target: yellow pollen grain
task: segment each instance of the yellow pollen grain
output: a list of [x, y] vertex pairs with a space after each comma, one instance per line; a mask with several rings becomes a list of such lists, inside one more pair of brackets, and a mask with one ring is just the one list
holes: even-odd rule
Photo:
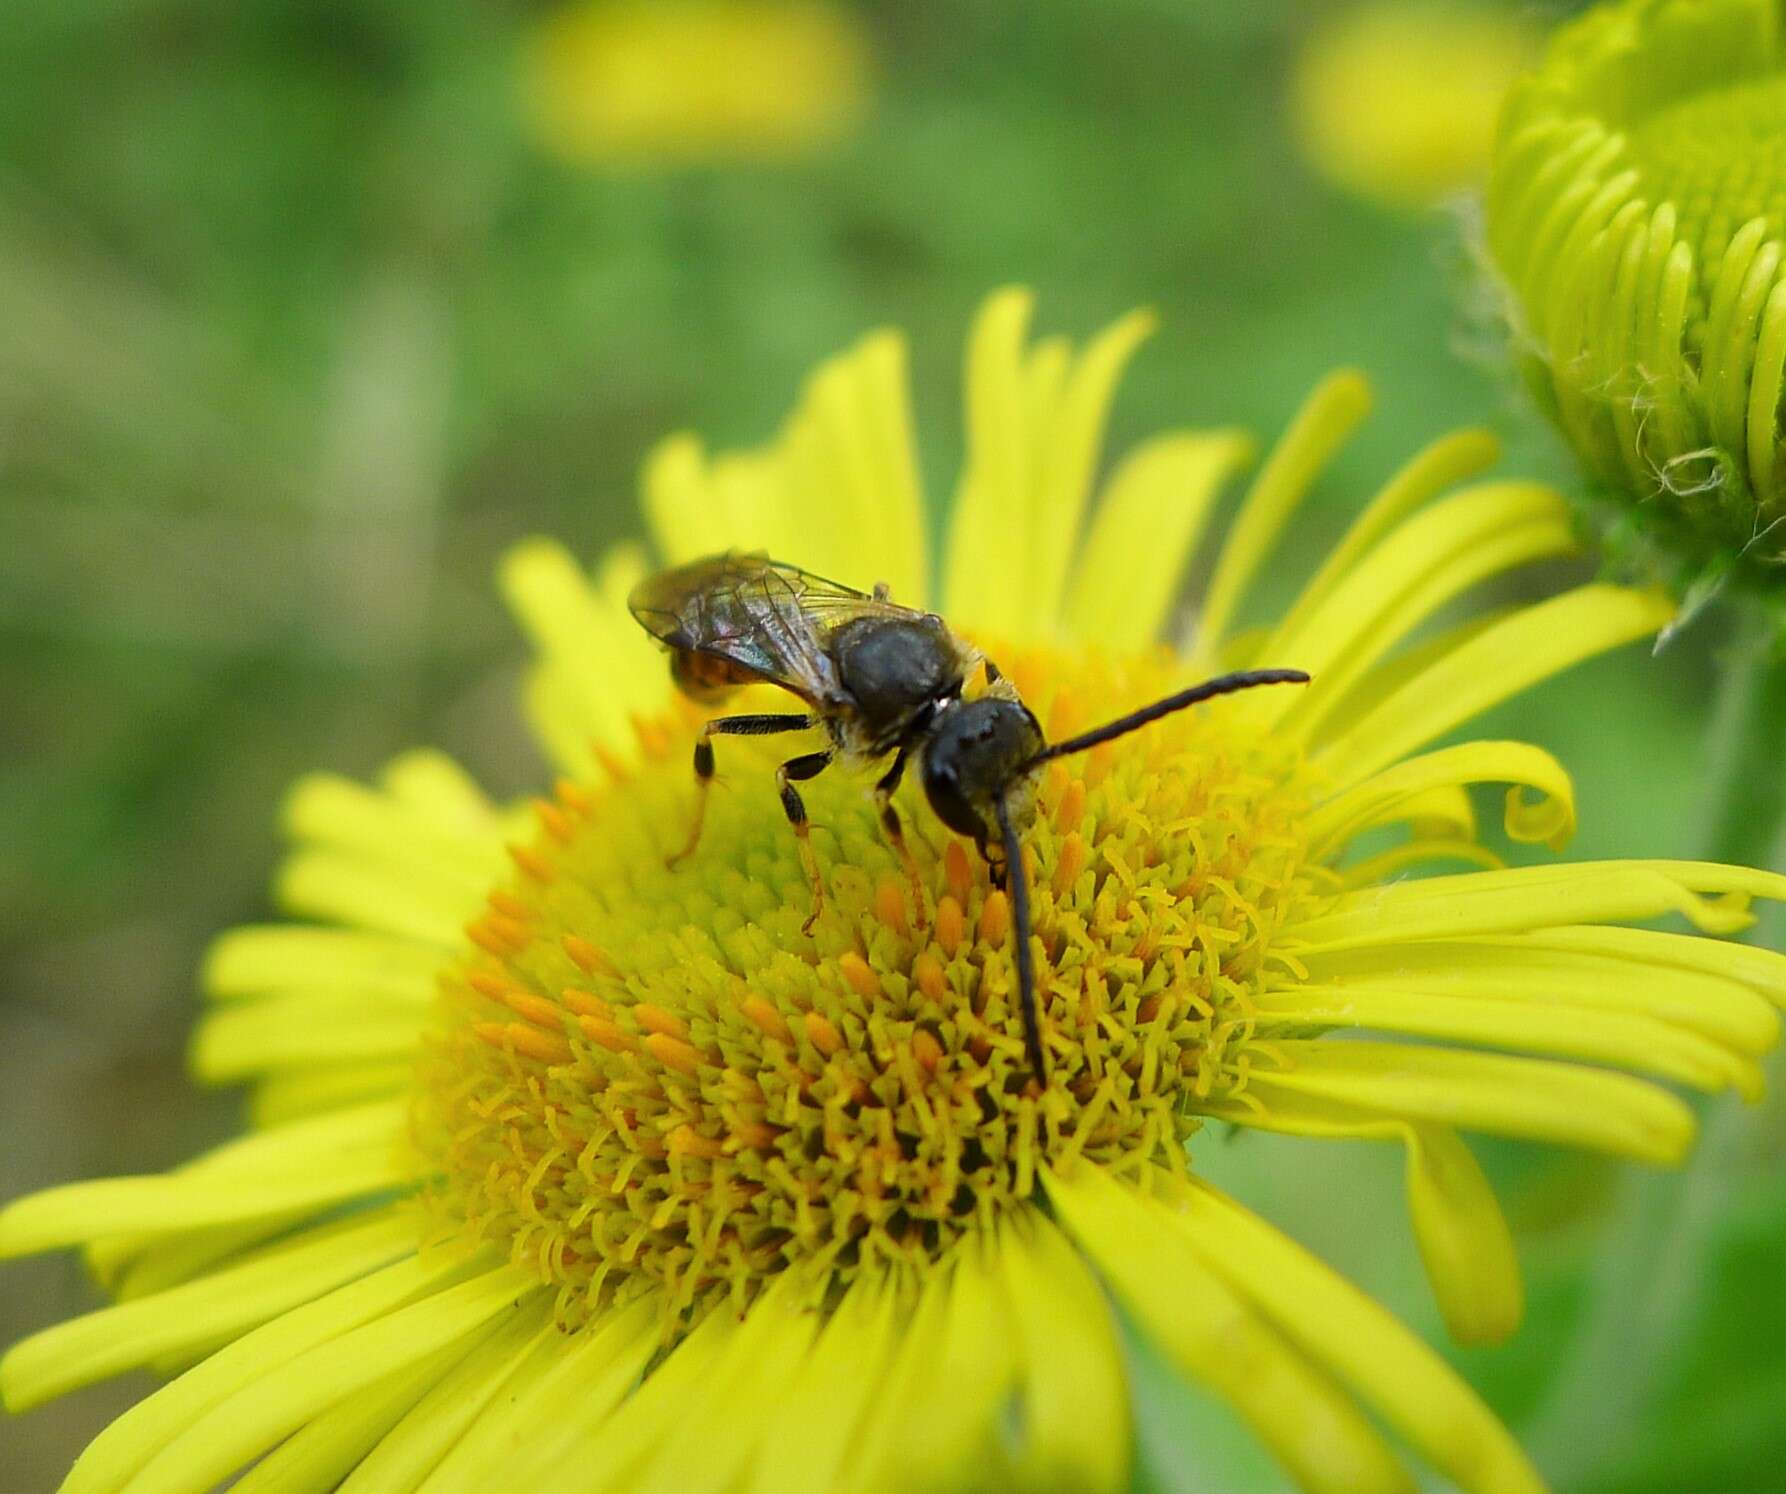
[[619, 786], [629, 781], [632, 776], [631, 769], [606, 741], [598, 740], [589, 744], [592, 751], [612, 785]]
[[542, 825], [553, 838], [566, 845], [570, 844], [575, 835], [574, 823], [559, 806], [543, 798], [536, 798], [533, 802], [533, 808]]
[[1002, 949], [1009, 931], [1009, 914], [1007, 897], [1003, 891], [995, 889], [988, 893], [982, 909], [978, 930], [980, 940], [993, 948]]
[[689, 1036], [689, 1028], [681, 1018], [661, 1006], [651, 1003], [638, 1003], [633, 1007], [634, 1015], [640, 1026], [651, 1033], [663, 1035], [686, 1042]]
[[667, 1150], [673, 1155], [688, 1155], [709, 1158], [718, 1158], [726, 1155], [723, 1143], [700, 1134], [691, 1126], [685, 1123], [674, 1128], [666, 1139]]
[[740, 1003], [740, 1012], [754, 1025], [768, 1036], [785, 1041], [791, 1041], [791, 1030], [777, 1009], [762, 997], [751, 994]]
[[934, 1073], [942, 1059], [944, 1050], [936, 1037], [926, 1029], [918, 1029], [912, 1034], [911, 1045], [914, 1058], [927, 1072]]
[[523, 1023], [482, 1022], [474, 1025], [474, 1030], [481, 1039], [491, 1046], [550, 1064], [568, 1063], [573, 1054], [568, 1042], [563, 1038]]
[[832, 1057], [843, 1049], [843, 1038], [836, 1026], [825, 1016], [817, 1012], [807, 1012], [804, 1017], [804, 1026], [809, 1039], [817, 1050], [826, 1057]]
[[781, 1133], [778, 1129], [767, 1123], [759, 1121], [743, 1121], [734, 1126], [733, 1135], [736, 1150], [767, 1151], [773, 1148]]
[[954, 958], [958, 951], [966, 931], [966, 922], [961, 902], [951, 893], [939, 899], [935, 922], [935, 931], [937, 942], [949, 958]]
[[943, 965], [931, 951], [926, 950], [914, 959], [912, 970], [912, 978], [925, 996], [934, 1002], [941, 1002], [947, 990], [946, 973]]
[[532, 910], [528, 904], [511, 893], [501, 889], [490, 891], [487, 897], [487, 902], [493, 911], [510, 919], [524, 927], [528, 924], [532, 916]]
[[972, 885], [972, 871], [965, 848], [959, 840], [951, 840], [947, 845], [944, 856], [945, 876], [951, 894], [959, 904], [966, 906]]
[[606, 1001], [576, 987], [567, 986], [560, 991], [560, 999], [566, 1009], [580, 1017], [587, 1016], [611, 1022], [613, 1018], [613, 1009]]
[[1082, 717], [1079, 700], [1073, 692], [1064, 689], [1057, 692], [1049, 711], [1046, 726], [1046, 735], [1054, 741], [1073, 735], [1078, 730]]
[[586, 791], [569, 779], [559, 778], [556, 782], [554, 788], [555, 795], [560, 803], [566, 810], [584, 816], [590, 812], [593, 802]]
[[635, 1038], [612, 1021], [594, 1016], [583, 1015], [578, 1018], [579, 1026], [585, 1037], [610, 1051], [618, 1053], [634, 1050], [637, 1046]]
[[839, 970], [852, 988], [866, 999], [880, 996], [881, 990], [879, 978], [862, 957], [853, 951], [846, 951], [837, 961]]
[[549, 862], [530, 847], [515, 843], [511, 843], [506, 846], [507, 853], [521, 871], [532, 880], [543, 885], [550, 885], [555, 879], [555, 871]]
[[883, 924], [903, 936], [909, 934], [909, 928], [905, 897], [905, 882], [889, 873], [883, 875], [875, 888], [875, 914]]
[[1062, 842], [1052, 885], [1056, 898], [1064, 898], [1073, 887], [1088, 863], [1089, 853], [1086, 843], [1078, 831], [1068, 833]]
[[504, 928], [500, 920], [493, 916], [471, 922], [465, 928], [466, 935], [477, 945], [500, 958], [506, 958], [520, 950], [525, 942], [525, 933], [516, 934]]
[[692, 1045], [668, 1034], [653, 1032], [644, 1039], [644, 1047], [667, 1067], [675, 1069], [692, 1077], [698, 1074], [700, 1055]]
[[1086, 788], [1082, 781], [1074, 778], [1061, 792], [1053, 818], [1057, 827], [1066, 829], [1080, 825], [1085, 816]]
[[567, 933], [562, 936], [561, 945], [565, 952], [577, 966], [587, 973], [611, 975], [617, 973], [612, 963], [599, 948], [574, 933]]

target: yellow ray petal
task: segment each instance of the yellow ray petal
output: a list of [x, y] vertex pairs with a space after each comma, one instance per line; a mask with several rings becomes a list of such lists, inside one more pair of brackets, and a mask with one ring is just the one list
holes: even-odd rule
[[486, 1325], [367, 1386], [315, 1417], [267, 1454], [230, 1485], [232, 1490], [255, 1494], [314, 1494], [318, 1490], [335, 1490], [385, 1434], [439, 1380], [466, 1359], [479, 1357], [491, 1336], [491, 1325]]
[[771, 1399], [806, 1356], [820, 1324], [818, 1312], [802, 1303], [796, 1273], [783, 1271], [747, 1308], [743, 1326], [723, 1357], [703, 1378], [700, 1391], [703, 1410], [725, 1434], [705, 1437], [669, 1436], [653, 1449], [642, 1466], [629, 1473], [626, 1488], [644, 1490], [725, 1489], [736, 1485], [756, 1453], [769, 1423]]
[[1521, 742], [1490, 741], [1467, 743], [1404, 760], [1326, 801], [1310, 815], [1306, 829], [1313, 856], [1324, 856], [1362, 832], [1391, 820], [1408, 799], [1447, 786], [1492, 782], [1510, 783], [1538, 791], [1538, 802], [1528, 804], [1515, 789], [1507, 798], [1506, 827], [1511, 838], [1523, 841], [1541, 840], [1560, 850], [1576, 828], [1572, 780], [1560, 763], [1544, 750]]
[[[1378, 986], [1360, 981], [1338, 986], [1315, 986], [1264, 993], [1257, 1001], [1261, 1031], [1302, 1028], [1352, 1028], [1400, 1033], [1609, 1065], [1639, 1071], [1711, 1092], [1734, 1087], [1748, 1099], [1758, 1099], [1763, 1087], [1760, 1067], [1710, 1039], [1631, 1012], [1589, 1010], [1559, 1006], [1513, 992], [1484, 999]], [[1542, 1015], [1534, 1015], [1533, 1004], [1543, 1005]]]
[[559, 765], [575, 776], [587, 777], [595, 767], [588, 743], [598, 741], [627, 761], [637, 755], [632, 718], [658, 710], [668, 699], [668, 680], [659, 651], [625, 611], [624, 594], [646, 571], [643, 553], [635, 546], [619, 546], [608, 553], [593, 583], [564, 548], [551, 540], [533, 538], [510, 549], [498, 572], [502, 593], [541, 658], [528, 684], [527, 701], [536, 726], [556, 753], [572, 747], [572, 756], [558, 756]]
[[356, 1106], [408, 1092], [415, 1079], [415, 1064], [412, 1052], [400, 1059], [281, 1071], [262, 1076], [249, 1098], [250, 1119], [255, 1129], [267, 1129], [343, 1108]]
[[412, 749], [391, 760], [380, 773], [380, 784], [395, 800], [439, 825], [481, 835], [499, 811], [473, 777], [447, 754], [433, 749]]
[[[942, 1347], [928, 1374], [918, 1379], [908, 1400], [887, 1410], [891, 1422], [900, 1427], [897, 1467], [885, 1470], [885, 1479], [908, 1488], [942, 1488], [968, 1468], [984, 1468], [987, 1480], [1006, 1469], [1002, 1414], [1013, 1395], [1022, 1357], [1009, 1303], [998, 1273], [998, 1247], [990, 1241], [971, 1237], [963, 1242], [953, 1267], [937, 1289], [947, 1292]], [[777, 1464], [766, 1455], [758, 1465], [756, 1494], [769, 1494]], [[879, 1400], [887, 1393], [869, 1367], [870, 1399]], [[880, 1471], [863, 1469], [866, 1482], [872, 1486]]]
[[[74, 1245], [105, 1234], [180, 1230], [323, 1207], [408, 1183], [413, 1175], [411, 1165], [390, 1147], [316, 1155], [310, 1166], [260, 1177], [236, 1176], [225, 1183], [196, 1174], [115, 1178], [65, 1185], [21, 1198], [0, 1211], [0, 1258]], [[281, 1137], [292, 1126], [266, 1135]]]
[[1365, 1113], [1325, 1100], [1286, 1092], [1274, 1095], [1268, 1109], [1225, 1100], [1208, 1107], [1209, 1112], [1237, 1125], [1297, 1136], [1398, 1142], [1403, 1147], [1410, 1220], [1432, 1290], [1453, 1338], [1462, 1343], [1497, 1343], [1516, 1330], [1524, 1311], [1523, 1285], [1510, 1231], [1491, 1188], [1462, 1139], [1448, 1126]]
[[1030, 595], [1026, 598], [1025, 637], [1048, 637], [1057, 630], [1071, 564], [1079, 548], [1080, 528], [1102, 449], [1106, 422], [1118, 380], [1138, 345], [1155, 330], [1156, 320], [1150, 312], [1135, 312], [1123, 317], [1090, 341], [1083, 354], [1070, 367], [1059, 400], [1036, 427], [1039, 450], [1028, 534], [1031, 554]]
[[[617, 1405], [635, 1386], [659, 1340], [656, 1299], [647, 1296], [609, 1313], [569, 1338], [552, 1326], [502, 1384], [499, 1396], [466, 1427], [421, 1486], [431, 1494], [475, 1494], [495, 1488], [544, 1489], [555, 1487], [567, 1468], [577, 1469], [581, 1488], [596, 1488], [595, 1455], [602, 1448], [603, 1426]], [[457, 1422], [464, 1415], [459, 1405], [436, 1399], [432, 1414]], [[418, 1443], [430, 1440], [436, 1429], [418, 1424], [411, 1432]], [[373, 1478], [364, 1483], [365, 1494], [384, 1494], [385, 1486]]]
[[839, 1484], [848, 1491], [893, 1491], [906, 1486], [904, 1466], [908, 1433], [907, 1409], [939, 1393], [934, 1368], [944, 1353], [949, 1337], [949, 1280], [943, 1272], [932, 1272], [915, 1295], [911, 1288], [890, 1284], [884, 1288], [889, 1297], [902, 1296], [904, 1309], [896, 1335], [849, 1452]]
[[501, 843], [494, 815], [475, 831], [446, 825], [388, 795], [333, 774], [313, 773], [298, 780], [287, 793], [280, 819], [286, 834], [299, 843], [329, 849], [388, 871], [411, 888], [459, 905], [479, 897], [502, 868]]
[[295, 1244], [275, 1246], [246, 1261], [153, 1296], [106, 1308], [53, 1326], [15, 1344], [0, 1361], [0, 1389], [9, 1410], [21, 1411], [79, 1387], [169, 1356], [237, 1337], [247, 1330], [414, 1250], [414, 1222], [387, 1214], [318, 1231]]
[[[1069, 1488], [1088, 1491], [1125, 1488], [1130, 1437], [1126, 1386], [1112, 1319], [1096, 1282], [1057, 1228], [1038, 1211], [1010, 1222], [1003, 1233], [1000, 1255], [1022, 1355], [1025, 1445], [1017, 1477], [1022, 1486]], [[951, 1395], [951, 1382], [938, 1378], [931, 1395]]]
[[[766, 533], [736, 542], [752, 548], [767, 546], [778, 557], [859, 586], [885, 581], [896, 600], [912, 606], [925, 606], [928, 597], [926, 517], [920, 488], [909, 404], [906, 345], [900, 333], [879, 330], [861, 339], [853, 348], [819, 366], [779, 439], [783, 476], [782, 537]], [[811, 544], [819, 530], [827, 537], [822, 546]]]
[[1279, 1328], [1353, 1389], [1436, 1468], [1463, 1489], [1508, 1494], [1542, 1489], [1540, 1479], [1512, 1437], [1457, 1375], [1391, 1315], [1301, 1247], [1206, 1184], [1194, 1181], [1178, 1189], [1185, 1208], [1181, 1215], [1160, 1209], [1216, 1272], [1257, 1303]]
[[1440, 836], [1413, 839], [1359, 862], [1350, 863], [1338, 874], [1342, 890], [1354, 890], [1396, 880], [1408, 869], [1440, 862], [1461, 861], [1485, 870], [1498, 870], [1505, 866], [1504, 859], [1471, 840]]
[[1261, 707], [1304, 740], [1386, 654], [1457, 598], [1492, 576], [1537, 561], [1567, 555], [1579, 548], [1566, 504], [1558, 494], [1535, 483], [1483, 484], [1451, 496], [1404, 523], [1353, 569], [1297, 630], [1279, 630], [1260, 653], [1310, 672], [1316, 683], [1294, 698], [1263, 702]]
[[1282, 529], [1316, 477], [1368, 413], [1372, 398], [1367, 380], [1352, 370], [1329, 375], [1312, 393], [1268, 457], [1227, 534], [1197, 621], [1197, 642], [1200, 652], [1215, 652], [1228, 631], [1245, 590], [1272, 549]]
[[1294, 926], [1298, 950], [1320, 951], [1468, 935], [1507, 933], [1558, 925], [1648, 918], [1671, 912], [1682, 914], [1702, 931], [1724, 934], [1739, 932], [1753, 921], [1741, 896], [1732, 901], [1705, 899], [1667, 864], [1626, 861], [1526, 867], [1428, 878], [1344, 894], [1323, 913]]
[[1695, 1127], [1692, 1111], [1674, 1096], [1647, 1082], [1578, 1065], [1422, 1046], [1316, 1040], [1282, 1040], [1271, 1045], [1286, 1067], [1275, 1072], [1256, 1065], [1249, 1074], [1247, 1096], [1269, 1111], [1278, 1095], [1289, 1093], [1359, 1111], [1609, 1152], [1660, 1165], [1678, 1164], [1691, 1142]]
[[1294, 631], [1385, 534], [1448, 488], [1493, 465], [1501, 453], [1498, 439], [1485, 430], [1460, 430], [1437, 438], [1402, 467], [1373, 497], [1323, 563], [1280, 624], [1280, 631]]
[[329, 1341], [463, 1275], [468, 1268], [464, 1256], [442, 1251], [426, 1258], [408, 1257], [279, 1316], [218, 1351], [114, 1420], [81, 1454], [64, 1485], [65, 1494], [94, 1494], [121, 1489], [161, 1450], [227, 1396], [319, 1344]]
[[303, 849], [285, 859], [275, 878], [275, 899], [286, 912], [398, 937], [446, 951], [458, 950], [463, 941], [463, 922], [478, 907], [475, 896], [468, 901], [462, 892], [443, 895], [436, 889], [412, 886], [390, 870], [344, 852]]
[[1319, 752], [1319, 760], [1339, 785], [1352, 783], [1404, 757], [1428, 741], [1534, 683], [1609, 648], [1655, 633], [1673, 617], [1674, 605], [1663, 596], [1597, 584], [1583, 587], [1517, 612], [1474, 636], [1423, 671]]
[[1327, 693], [1320, 709], [1310, 709], [1299, 720], [1299, 728], [1312, 752], [1339, 738], [1388, 699], [1396, 695], [1432, 665], [1521, 609], [1511, 607], [1493, 608], [1404, 647], [1348, 681], [1346, 690]]
[[546, 1350], [555, 1356], [570, 1349], [551, 1315], [551, 1300], [543, 1293], [534, 1303], [499, 1325], [469, 1353], [425, 1385], [423, 1391], [342, 1479], [339, 1494], [386, 1494], [417, 1489], [469, 1428], [480, 1421], [499, 1393], [509, 1396], [522, 1365], [531, 1363]]
[[355, 994], [423, 1006], [433, 1000], [440, 963], [439, 950], [405, 940], [354, 930], [295, 925], [259, 925], [234, 928], [214, 941], [206, 955], [201, 980], [207, 995], [220, 1000], [294, 990]]
[[307, 1349], [227, 1395], [199, 1415], [138, 1471], [131, 1485], [134, 1494], [166, 1494], [210, 1488], [320, 1414], [363, 1389], [374, 1388], [423, 1359], [462, 1341], [495, 1318], [510, 1314], [541, 1289], [531, 1271], [506, 1264], [429, 1295]]
[[[1024, 341], [1035, 301], [1028, 291], [1008, 287], [989, 296], [975, 317], [966, 351], [967, 456], [945, 539], [942, 594], [944, 615], [961, 625], [1001, 636], [1021, 636], [1024, 598], [1030, 583], [1026, 545], [1015, 544], [1012, 537], [1024, 534], [1028, 495], [1033, 491], [1032, 457], [1024, 413]], [[1000, 565], [989, 569], [986, 556], [1000, 554]]]
[[[1786, 957], [1753, 946], [1730, 944], [1688, 936], [1618, 928], [1549, 928], [1526, 933], [1368, 946], [1298, 956], [1312, 982], [1343, 986], [1354, 981], [1405, 991], [1583, 1007], [1608, 1013], [1641, 1015], [1705, 1037], [1751, 1058], [1771, 1050], [1780, 1035], [1780, 1018], [1754, 986], [1769, 967], [1756, 971], [1737, 951], [1751, 951], [1779, 963], [1773, 978], [1786, 977]], [[1726, 963], [1715, 958], [1728, 950], [1735, 957]]]
[[784, 1488], [828, 1488], [838, 1486], [846, 1469], [864, 1467], [853, 1451], [854, 1436], [871, 1403], [878, 1404], [886, 1394], [885, 1372], [902, 1327], [895, 1314], [899, 1295], [875, 1277], [859, 1277], [834, 1310], [814, 1346], [775, 1401], [747, 1488], [763, 1494]]
[[1349, 1399], [1212, 1273], [1192, 1243], [1162, 1220], [1158, 1207], [1096, 1167], [1082, 1164], [1067, 1179], [1049, 1170], [1044, 1176], [1050, 1199], [1125, 1306], [1182, 1373], [1206, 1385], [1233, 1405], [1303, 1488], [1360, 1494], [1370, 1490], [1412, 1490], [1412, 1479]]
[[1074, 565], [1063, 616], [1064, 630], [1072, 637], [1115, 650], [1139, 650], [1161, 638], [1185, 570], [1225, 484], [1255, 459], [1256, 444], [1242, 432], [1218, 431], [1205, 434], [1175, 432], [1144, 443], [1127, 455], [1112, 474], [1098, 503], [1084, 543]]
[[1575, 928], [1557, 927], [1526, 934], [1521, 942], [1525, 945], [1587, 954], [1646, 965], [1668, 966], [1727, 978], [1748, 985], [1780, 1007], [1786, 1008], [1786, 953], [1757, 946], [1714, 941], [1658, 931], [1615, 928]]
[[364, 998], [300, 995], [241, 1002], [203, 1017], [194, 1033], [190, 1061], [194, 1074], [208, 1082], [228, 1082], [273, 1068], [412, 1057], [431, 1014], [416, 1008], [382, 1008], [378, 1002]]

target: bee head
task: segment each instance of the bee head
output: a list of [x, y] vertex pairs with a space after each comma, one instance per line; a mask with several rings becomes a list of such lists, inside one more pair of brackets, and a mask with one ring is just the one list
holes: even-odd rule
[[977, 699], [954, 704], [940, 715], [925, 745], [921, 779], [932, 809], [949, 829], [971, 837], [982, 847], [997, 838], [997, 805], [1002, 797], [1013, 820], [1025, 825], [1032, 814], [1029, 789], [1034, 760], [1046, 744], [1037, 718], [1009, 690], [996, 688]]

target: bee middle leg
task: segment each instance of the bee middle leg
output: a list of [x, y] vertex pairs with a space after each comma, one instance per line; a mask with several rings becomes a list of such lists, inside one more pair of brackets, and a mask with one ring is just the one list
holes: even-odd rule
[[825, 894], [824, 882], [810, 840], [810, 829], [805, 804], [793, 783], [814, 778], [831, 763], [836, 752], [833, 748], [795, 757], [781, 764], [777, 771], [777, 782], [784, 811], [796, 835], [801, 862], [812, 889], [813, 900], [811, 912], [802, 925], [802, 934], [810, 934], [823, 910]]
[[715, 763], [711, 737], [718, 734], [745, 735], [772, 735], [806, 730], [815, 723], [810, 715], [795, 713], [772, 714], [749, 714], [711, 719], [704, 724], [694, 745], [693, 765], [697, 783], [696, 809], [688, 840], [682, 849], [667, 859], [666, 865], [673, 868], [693, 853], [701, 837], [708, 794], [715, 771]]
[[914, 857], [904, 836], [900, 817], [891, 800], [900, 782], [908, 756], [908, 749], [901, 747], [891, 766], [875, 786], [875, 796], [883, 831], [901, 863], [911, 889], [914, 912], [914, 928], [921, 933], [928, 927], [922, 880]]

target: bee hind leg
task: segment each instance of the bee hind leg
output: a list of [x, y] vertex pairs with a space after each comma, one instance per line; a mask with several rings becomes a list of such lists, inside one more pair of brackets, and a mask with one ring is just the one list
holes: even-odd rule
[[781, 764], [777, 771], [777, 782], [784, 811], [796, 835], [801, 862], [812, 890], [812, 910], [802, 925], [802, 933], [810, 935], [823, 911], [826, 888], [810, 840], [810, 827], [804, 802], [793, 783], [814, 778], [831, 763], [835, 750], [831, 749], [798, 756]]
[[808, 714], [757, 714], [715, 718], [705, 723], [696, 739], [693, 754], [693, 764], [697, 787], [696, 807], [688, 840], [682, 849], [666, 859], [666, 865], [673, 869], [696, 850], [701, 836], [710, 788], [715, 772], [715, 762], [711, 739], [716, 734], [745, 735], [768, 735], [805, 730], [814, 723]]

